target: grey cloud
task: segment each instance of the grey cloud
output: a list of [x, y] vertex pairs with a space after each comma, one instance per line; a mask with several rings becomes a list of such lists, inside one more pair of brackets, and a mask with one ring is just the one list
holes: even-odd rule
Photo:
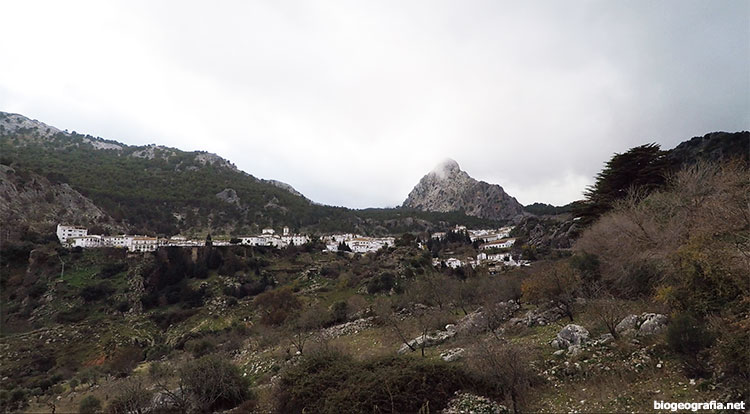
[[[108, 7], [95, 2], [56, 6], [51, 2], [35, 17], [42, 34], [20, 39], [3, 54], [8, 65], [0, 65], [0, 104], [6, 110], [24, 113], [59, 126], [134, 143], [156, 142], [188, 149], [204, 149], [225, 156], [253, 175], [287, 181], [314, 201], [356, 207], [398, 205], [421, 176], [446, 157], [454, 158], [474, 177], [499, 184], [524, 204], [541, 201], [562, 204], [576, 199], [611, 154], [652, 140], [670, 148], [682, 140], [716, 130], [744, 130], [750, 123], [750, 4], [744, 1], [518, 2], [471, 1], [357, 2], [259, 2], [227, 1], [208, 7], [202, 2], [121, 2]], [[47, 63], [52, 56], [82, 59], [75, 71]], [[0, 29], [3, 39], [31, 23], [22, 17]], [[93, 26], [92, 31], [64, 31], [71, 26]], [[15, 15], [29, 17], [21, 3]]]

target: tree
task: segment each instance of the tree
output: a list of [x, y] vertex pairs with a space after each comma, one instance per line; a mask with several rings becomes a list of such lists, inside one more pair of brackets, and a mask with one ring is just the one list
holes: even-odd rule
[[338, 246], [337, 250], [340, 252], [350, 252], [352, 251], [350, 247], [343, 241], [341, 241]]
[[522, 283], [522, 292], [524, 300], [534, 303], [542, 303], [551, 301], [573, 322], [573, 307], [576, 294], [580, 288], [580, 279], [565, 260], [543, 266]]
[[531, 365], [531, 359], [526, 349], [520, 345], [507, 342], [502, 342], [494, 340], [480, 342], [473, 350], [473, 358], [469, 359], [469, 363], [475, 372], [488, 383], [496, 386], [498, 392], [503, 394], [512, 401], [513, 413], [519, 413], [526, 393], [530, 389], [535, 378], [535, 374]]
[[645, 195], [664, 186], [666, 182], [665, 176], [668, 171], [668, 163], [666, 157], [666, 152], [661, 150], [658, 144], [653, 143], [632, 148], [624, 153], [614, 155], [601, 172], [597, 174], [595, 183], [586, 190], [585, 194], [586, 202], [575, 214], [582, 218], [583, 224], [589, 224], [606, 212], [612, 209], [616, 201], [625, 198], [628, 192], [638, 188]]
[[412, 351], [416, 351], [416, 348], [410, 344], [410, 340], [406, 336], [401, 325], [401, 321], [398, 316], [394, 313], [392, 300], [386, 297], [380, 297], [373, 303], [373, 309], [377, 317], [380, 322], [391, 327], [403, 343]]

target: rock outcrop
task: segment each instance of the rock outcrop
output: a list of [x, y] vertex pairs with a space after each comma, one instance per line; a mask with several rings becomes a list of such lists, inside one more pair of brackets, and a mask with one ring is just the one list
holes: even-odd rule
[[666, 327], [668, 319], [665, 315], [654, 313], [645, 313], [638, 315], [632, 314], [627, 316], [617, 325], [615, 329], [617, 333], [623, 336], [629, 336], [633, 335], [640, 336], [646, 336], [656, 334], [662, 332]]
[[89, 199], [65, 183], [53, 183], [47, 178], [29, 171], [0, 164], [0, 221], [4, 226], [2, 237], [3, 242], [32, 239], [36, 237], [47, 237], [54, 235], [55, 227], [58, 223], [71, 224], [80, 224], [88, 226], [98, 225], [114, 232], [124, 231], [125, 227], [113, 219], [98, 207]]
[[446, 330], [437, 331], [431, 334], [420, 335], [420, 336], [412, 340], [408, 344], [404, 344], [398, 349], [398, 354], [402, 354], [425, 347], [430, 347], [438, 345], [442, 343], [456, 335], [455, 325], [446, 325]]
[[512, 219], [524, 215], [523, 207], [517, 200], [506, 193], [501, 186], [475, 180], [465, 172], [461, 170], [457, 162], [449, 159], [440, 164], [432, 171], [423, 177], [410, 193], [402, 207], [431, 211], [443, 212], [462, 211], [467, 215], [496, 220]]
[[573, 324], [568, 324], [558, 333], [556, 337], [551, 343], [553, 347], [561, 349], [566, 349], [570, 350], [571, 347], [577, 346], [579, 347], [589, 339], [589, 331], [585, 328], [579, 325]]

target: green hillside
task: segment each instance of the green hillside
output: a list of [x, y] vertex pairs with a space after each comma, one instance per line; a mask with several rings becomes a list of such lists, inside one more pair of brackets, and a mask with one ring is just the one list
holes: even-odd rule
[[[0, 113], [0, 163], [11, 166], [18, 171], [27, 171], [46, 177], [51, 183], [66, 183], [87, 197], [117, 221], [126, 224], [132, 232], [153, 234], [200, 233], [239, 234], [253, 232], [264, 226], [288, 226], [294, 229], [312, 232], [353, 231], [364, 233], [394, 233], [406, 231], [423, 231], [459, 223], [470, 225], [495, 225], [499, 223], [467, 216], [460, 213], [433, 213], [399, 209], [376, 209], [356, 210], [314, 204], [305, 198], [239, 170], [227, 161], [206, 152], [189, 152], [158, 146], [130, 146], [77, 133], [57, 132], [40, 123], [28, 127], [29, 122], [13, 127], [2, 126], [18, 123], [19, 115]], [[230, 197], [221, 198], [217, 195], [228, 189]]]

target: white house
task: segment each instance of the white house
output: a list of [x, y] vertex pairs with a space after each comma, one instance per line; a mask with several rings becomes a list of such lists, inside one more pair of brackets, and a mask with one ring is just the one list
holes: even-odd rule
[[286, 235], [281, 237], [284, 246], [288, 246], [288, 245], [292, 244], [296, 246], [303, 245], [311, 240], [305, 235], [295, 234], [293, 235]]
[[76, 247], [87, 248], [98, 247], [102, 247], [102, 237], [98, 235], [84, 235], [86, 236], [72, 237], [68, 237], [67, 241], [71, 246]]
[[512, 247], [516, 239], [512, 238], [508, 239], [503, 239], [483, 244], [480, 246], [480, 250], [484, 250], [496, 248], [508, 248]]
[[114, 247], [131, 249], [133, 237], [134, 236], [121, 235], [117, 236], [102, 236], [102, 245], [106, 247]]
[[464, 264], [462, 261], [456, 258], [449, 258], [445, 260], [446, 267], [447, 266], [451, 268], [456, 269], [463, 266]]
[[66, 243], [69, 238], [74, 237], [78, 237], [87, 236], [87, 229], [82, 227], [70, 226], [58, 224], [57, 227], [56, 233], [59, 240], [62, 244]]
[[156, 250], [158, 246], [158, 239], [154, 237], [140, 236], [133, 236], [132, 240], [131, 251], [138, 252], [152, 252]]

